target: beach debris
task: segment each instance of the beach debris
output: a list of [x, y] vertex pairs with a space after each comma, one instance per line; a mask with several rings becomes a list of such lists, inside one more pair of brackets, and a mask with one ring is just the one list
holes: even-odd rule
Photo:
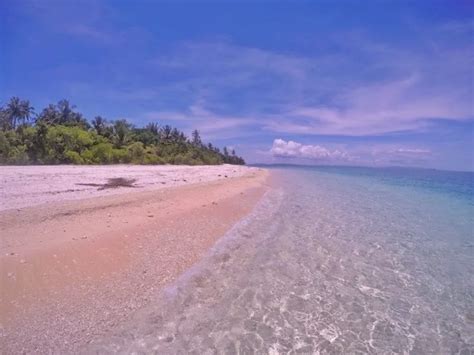
[[87, 239], [87, 236], [83, 235], [85, 236], [81, 236], [81, 239]]
[[146, 216], [149, 217], [151, 218], [155, 216], [153, 214], [149, 214], [149, 215]]
[[20, 262], [22, 264], [26, 263], [26, 260], [25, 259], [21, 259]]
[[133, 184], [136, 182], [136, 179], [129, 179], [120, 177], [118, 178], [109, 178], [107, 182], [108, 183], [103, 184], [93, 183], [78, 183], [75, 185], [87, 186], [98, 187], [97, 191], [108, 189], [113, 189], [123, 187], [133, 187], [131, 188], [137, 187]]

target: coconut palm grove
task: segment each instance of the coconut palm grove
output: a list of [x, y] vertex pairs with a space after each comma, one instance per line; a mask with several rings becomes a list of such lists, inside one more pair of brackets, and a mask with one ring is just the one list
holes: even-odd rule
[[56, 104], [50, 104], [36, 114], [28, 99], [27, 101], [14, 96], [4, 106], [0, 107], [0, 164], [157, 164], [185, 164], [189, 165], [246, 164], [242, 157], [237, 156], [233, 149], [230, 153], [226, 146], [221, 150], [210, 143], [203, 144], [198, 130], [193, 131], [191, 137], [187, 137], [183, 132], [168, 125], [161, 126], [157, 123], [150, 123], [143, 127], [137, 127], [124, 119], [110, 121], [98, 115], [90, 121], [85, 117], [67, 100], [61, 100]]

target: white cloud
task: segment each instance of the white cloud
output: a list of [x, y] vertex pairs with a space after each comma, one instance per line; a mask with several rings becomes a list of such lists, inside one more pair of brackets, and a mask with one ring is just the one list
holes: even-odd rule
[[204, 108], [202, 103], [198, 103], [190, 106], [187, 110], [181, 111], [154, 111], [146, 113], [143, 117], [148, 121], [159, 121], [157, 122], [169, 121], [179, 123], [180, 127], [189, 131], [197, 128], [205, 139], [224, 139], [248, 134], [241, 131], [251, 125], [255, 125], [257, 120], [251, 118], [231, 115], [220, 115], [212, 112]]
[[426, 149], [422, 149], [404, 148], [399, 148], [391, 152], [398, 154], [405, 154], [412, 155], [410, 154], [421, 155], [429, 155], [432, 153], [431, 150]]
[[[199, 75], [206, 74], [224, 74], [226, 79], [231, 76], [239, 82], [251, 80], [255, 79], [255, 75], [263, 71], [269, 71], [296, 79], [304, 79], [308, 69], [314, 65], [309, 58], [273, 52], [254, 47], [239, 46], [225, 41], [191, 42], [189, 41], [179, 44], [171, 53], [158, 55], [152, 62], [157, 65], [164, 68], [177, 69], [185, 70]], [[218, 82], [222, 77], [215, 78]]]
[[415, 166], [423, 166], [430, 162], [435, 156], [431, 150], [423, 147], [419, 147], [384, 144], [366, 144], [360, 143], [348, 146], [332, 148], [320, 145], [307, 145], [290, 140], [286, 141], [282, 139], [275, 139], [270, 150], [263, 151], [259, 152], [260, 158], [268, 162], [278, 161], [280, 159], [292, 159], [296, 162], [299, 160], [306, 160], [314, 163], [335, 164], [345, 165], [349, 164], [353, 165], [380, 166], [402, 165]]
[[316, 160], [348, 160], [349, 158], [348, 153], [338, 150], [334, 150], [332, 151], [322, 146], [316, 145], [305, 145], [290, 140], [286, 141], [281, 139], [276, 139], [273, 141], [273, 145], [270, 151], [274, 157], [293, 158], [302, 158]]
[[159, 70], [172, 70], [186, 74], [181, 77], [181, 92], [192, 89], [197, 97], [204, 91], [210, 107], [220, 106], [220, 112], [238, 112], [243, 117], [260, 117], [259, 127], [272, 132], [302, 134], [358, 136], [373, 135], [407, 131], [423, 131], [438, 119], [457, 121], [473, 120], [474, 116], [472, 100], [472, 45], [461, 39], [454, 41], [455, 32], [449, 32], [448, 40], [439, 34], [439, 30], [433, 29], [428, 33], [420, 33], [419, 46], [406, 48], [394, 43], [381, 43], [370, 40], [365, 34], [349, 37], [340, 35], [339, 43], [333, 38], [329, 40], [346, 49], [347, 55], [322, 53], [311, 57], [236, 45], [229, 42], [188, 42], [176, 47], [174, 51], [156, 57], [153, 62]]
[[[124, 101], [148, 111], [135, 115], [141, 118], [173, 120], [183, 128], [198, 127], [205, 133], [237, 137], [255, 134], [264, 130], [280, 134], [368, 136], [407, 131], [421, 132], [438, 120], [465, 121], [474, 119], [472, 80], [472, 42], [468, 34], [472, 33], [473, 22], [448, 22], [438, 28], [434, 26], [413, 33], [417, 35], [415, 42], [375, 41], [371, 33], [355, 29], [349, 32], [337, 32], [326, 38], [308, 38], [308, 50], [279, 50], [246, 46], [221, 37], [202, 41], [183, 41], [164, 48], [157, 47], [152, 35], [145, 28], [119, 27], [109, 9], [100, 2], [85, 0], [87, 5], [56, 5], [54, 14], [59, 20], [51, 21], [51, 15], [43, 1], [31, 0], [30, 10], [42, 24], [75, 37], [111, 45], [127, 43], [127, 47], [133, 46], [126, 57], [142, 52], [134, 48], [146, 47], [146, 56], [133, 58], [133, 62], [140, 65], [130, 65], [131, 59], [121, 61], [118, 54], [102, 70], [108, 77], [92, 84], [89, 93], [101, 92], [108, 100]], [[203, 97], [206, 104], [195, 105]], [[128, 73], [127, 80], [123, 80], [123, 72]], [[67, 76], [75, 70], [64, 70]]]
[[359, 87], [336, 96], [337, 106], [315, 106], [297, 107], [283, 114], [278, 118], [269, 120], [266, 125], [267, 129], [278, 132], [305, 134], [342, 135], [354, 136], [383, 134], [392, 132], [421, 130], [428, 126], [430, 121], [436, 119], [465, 120], [473, 118], [472, 103], [463, 91], [450, 89], [433, 91], [427, 89], [419, 75], [415, 74], [403, 79]]

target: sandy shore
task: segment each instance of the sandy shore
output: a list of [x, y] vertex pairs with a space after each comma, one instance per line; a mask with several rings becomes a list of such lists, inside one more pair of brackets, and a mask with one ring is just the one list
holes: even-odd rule
[[[112, 165], [108, 166], [0, 166], [0, 210], [23, 208], [50, 202], [63, 202], [67, 200], [75, 200], [99, 196], [106, 196], [146, 190], [155, 190], [169, 187], [180, 186], [192, 183], [215, 181], [221, 179], [241, 176], [249, 171], [249, 167], [231, 165], [209, 166], [148, 166], [126, 165]], [[131, 186], [118, 189], [106, 188], [110, 180], [119, 178], [129, 181]]]
[[[229, 228], [250, 211], [266, 190], [267, 172], [259, 169], [233, 166], [203, 167], [141, 167], [116, 166], [112, 167], [65, 167], [65, 174], [60, 174], [61, 167], [2, 167], [2, 210], [0, 214], [0, 281], [0, 344], [5, 353], [34, 352], [75, 353], [92, 340], [100, 338], [129, 317], [132, 312], [150, 303], [159, 290], [200, 259], [205, 253]], [[133, 187], [105, 188], [110, 178], [135, 179]]]

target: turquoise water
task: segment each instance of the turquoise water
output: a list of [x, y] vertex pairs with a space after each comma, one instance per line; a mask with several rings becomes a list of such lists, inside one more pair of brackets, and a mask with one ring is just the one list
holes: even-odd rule
[[291, 353], [378, 354], [404, 353], [417, 354], [470, 354], [474, 352], [474, 233], [473, 174], [420, 170], [398, 169], [278, 167], [274, 169], [273, 187], [249, 216], [230, 231], [203, 260], [163, 293], [159, 294], [154, 305], [141, 311], [115, 335], [99, 346], [100, 351], [210, 354], [215, 353], [260, 353], [283, 354]]

